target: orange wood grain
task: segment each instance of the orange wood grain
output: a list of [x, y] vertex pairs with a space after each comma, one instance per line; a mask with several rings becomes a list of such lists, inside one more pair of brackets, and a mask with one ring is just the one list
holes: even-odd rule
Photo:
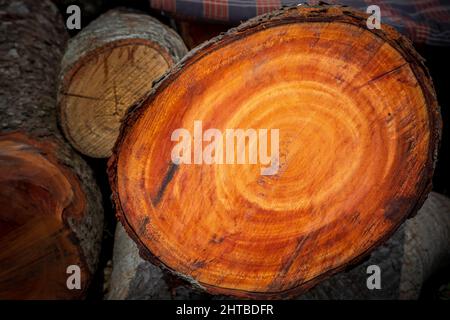
[[[412, 213], [419, 208], [429, 190], [440, 126], [440, 118], [431, 81], [421, 60], [409, 43], [388, 26], [372, 31], [365, 28], [365, 15], [337, 7], [288, 9], [251, 21], [197, 49], [166, 77], [142, 105], [129, 111], [110, 163], [110, 180], [119, 217], [130, 235], [139, 245], [143, 255], [210, 292], [246, 297], [285, 297], [305, 290], [326, 277], [357, 261], [386, 239]], [[275, 176], [260, 176], [259, 165], [172, 165], [170, 135], [177, 127], [192, 130], [194, 120], [202, 120], [204, 128], [280, 129], [280, 171]]]
[[231, 27], [228, 25], [203, 22], [199, 21], [182, 20], [177, 22], [178, 30], [186, 45], [190, 49], [192, 49], [204, 42], [209, 40], [223, 32], [225, 32]]
[[73, 38], [69, 42], [62, 60], [57, 99], [59, 123], [67, 139], [75, 149], [88, 156], [98, 158], [105, 158], [109, 157], [117, 137], [122, 117], [129, 107], [140, 101], [152, 87], [152, 83], [160, 77], [188, 51], [181, 38], [171, 29], [150, 16], [121, 7], [109, 10], [95, 19]]

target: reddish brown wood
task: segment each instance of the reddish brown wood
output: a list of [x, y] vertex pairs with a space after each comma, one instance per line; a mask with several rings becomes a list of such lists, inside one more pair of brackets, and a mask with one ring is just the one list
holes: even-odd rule
[[[301, 7], [281, 10], [252, 20], [197, 48], [164, 78], [145, 101], [128, 112], [109, 165], [109, 174], [118, 216], [130, 236], [137, 242], [142, 255], [208, 292], [258, 298], [286, 297], [303, 292], [329, 276], [355, 264], [392, 235], [402, 222], [419, 209], [430, 189], [441, 125], [440, 118], [432, 82], [422, 60], [408, 41], [391, 28], [383, 25], [381, 30], [367, 30], [366, 15], [341, 7]], [[170, 155], [175, 144], [170, 138], [175, 129], [184, 128], [192, 132], [195, 120], [202, 120], [205, 128], [280, 129], [280, 169], [274, 176], [260, 176], [260, 165], [175, 165]]]

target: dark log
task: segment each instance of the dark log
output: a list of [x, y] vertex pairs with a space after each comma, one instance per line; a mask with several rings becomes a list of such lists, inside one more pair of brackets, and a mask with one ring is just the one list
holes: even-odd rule
[[[1, 0], [0, 5], [0, 101], [1, 125], [0, 132], [0, 244], [0, 299], [71, 299], [84, 297], [97, 266], [103, 223], [103, 210], [101, 204], [101, 195], [89, 167], [64, 140], [57, 127], [56, 108], [56, 81], [63, 48], [67, 38], [65, 28], [58, 11], [50, 1], [23, 0], [19, 1]], [[65, 283], [69, 276], [66, 272], [69, 265], [78, 265], [81, 270], [81, 289], [69, 290]]]
[[182, 20], [177, 22], [177, 30], [179, 31], [180, 35], [189, 49], [192, 49], [206, 41], [207, 41], [217, 36], [221, 33], [226, 31], [231, 28], [229, 25], [208, 23], [195, 21], [188, 21]]

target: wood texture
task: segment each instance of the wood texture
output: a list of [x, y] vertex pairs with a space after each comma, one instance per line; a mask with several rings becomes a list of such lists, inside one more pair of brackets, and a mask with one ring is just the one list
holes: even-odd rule
[[[422, 60], [410, 43], [391, 28], [383, 25], [381, 30], [367, 30], [365, 15], [349, 9], [333, 6], [302, 7], [286, 9], [256, 18], [194, 50], [163, 79], [143, 103], [129, 110], [109, 165], [110, 180], [118, 216], [132, 238], [137, 242], [142, 255], [210, 293], [250, 297], [286, 297], [303, 292], [327, 277], [357, 262], [388, 238], [406, 218], [418, 210], [430, 189], [441, 125], [433, 86]], [[194, 120], [202, 120], [205, 128], [278, 129], [280, 133], [280, 169], [275, 176], [260, 176], [260, 165], [173, 165], [171, 158], [173, 143], [170, 136], [176, 128], [185, 128], [192, 132]]]
[[[62, 20], [53, 4], [48, 1], [35, 1], [29, 0], [9, 1], [1, 0], [0, 5], [0, 36], [2, 45], [0, 49], [0, 111], [1, 115], [0, 146], [0, 299], [71, 299], [84, 297], [92, 276], [96, 269], [102, 233], [103, 213], [100, 194], [89, 167], [64, 140], [57, 127], [56, 108], [56, 81], [63, 48], [67, 38]], [[81, 290], [68, 290], [66, 283], [68, 265], [78, 265], [81, 270]]]
[[[325, 281], [301, 297], [303, 299], [354, 299], [358, 300], [375, 299], [418, 299], [423, 285], [436, 272], [448, 268], [450, 264], [450, 199], [433, 191], [415, 217], [408, 219], [388, 241], [371, 253], [370, 259], [350, 271], [341, 273]], [[368, 290], [366, 286], [366, 280], [368, 276], [366, 270], [369, 265], [379, 265], [381, 272], [381, 290]]]
[[164, 74], [166, 70], [182, 57], [187, 51], [182, 41], [176, 33], [150, 16], [123, 9], [116, 9], [107, 12], [91, 23], [70, 41], [62, 63], [62, 71], [58, 99], [60, 122], [66, 137], [78, 151], [92, 157], [109, 157], [118, 134], [121, 119], [127, 109], [152, 88], [152, 82]]
[[211, 39], [223, 32], [226, 32], [230, 27], [229, 25], [208, 23], [195, 21], [182, 20], [177, 22], [177, 29], [184, 42], [190, 50], [206, 41]]
[[[369, 259], [351, 269], [339, 273], [326, 280], [304, 294], [295, 298], [299, 299], [317, 300], [326, 299], [364, 300], [385, 299], [418, 299], [421, 292], [422, 285], [437, 271], [448, 266], [450, 262], [450, 199], [442, 195], [432, 192], [416, 216], [410, 219], [398, 229], [390, 239], [371, 253]], [[106, 298], [114, 300], [121, 299], [189, 299], [201, 297], [195, 290], [178, 286], [174, 290], [167, 283], [167, 275], [159, 268], [151, 263], [139, 257], [137, 247], [133, 240], [127, 236], [122, 226], [118, 224], [116, 231], [114, 246], [113, 269]], [[366, 283], [368, 276], [367, 267], [371, 265], [376, 265], [380, 267], [381, 273], [381, 290], [368, 290]]]

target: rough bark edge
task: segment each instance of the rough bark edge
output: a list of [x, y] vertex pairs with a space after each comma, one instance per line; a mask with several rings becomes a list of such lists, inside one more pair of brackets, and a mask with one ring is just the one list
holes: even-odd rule
[[[88, 53], [104, 45], [118, 40], [131, 39], [145, 39], [156, 43], [167, 51], [175, 60], [179, 60], [184, 56], [186, 48], [182, 40], [176, 32], [149, 15], [140, 11], [123, 8], [117, 8], [108, 11], [93, 21], [79, 32], [74, 38], [70, 39], [67, 45], [66, 51], [63, 57], [60, 78], [70, 68], [82, 57]], [[114, 26], [114, 28], [109, 27]]]
[[110, 300], [167, 300], [165, 299], [187, 300], [207, 298], [207, 294], [202, 291], [198, 291], [191, 289], [189, 285], [166, 273], [157, 266], [140, 257], [137, 245], [128, 235], [123, 226], [119, 223], [115, 230], [111, 277], [109, 277], [107, 291], [103, 299]]
[[98, 158], [99, 156], [94, 154], [90, 154], [81, 148], [76, 140], [71, 135], [67, 125], [64, 105], [67, 91], [72, 79], [81, 67], [89, 60], [101, 53], [122, 46], [132, 44], [144, 45], [152, 48], [159, 52], [166, 62], [171, 67], [187, 53], [187, 49], [182, 39], [175, 31], [161, 23], [156, 19], [140, 11], [124, 8], [117, 8], [108, 11], [92, 22], [73, 38], [69, 40], [68, 44], [61, 63], [61, 69], [59, 75], [57, 101], [57, 114], [59, 126], [66, 137], [74, 148], [90, 157]]
[[[393, 28], [383, 24], [380, 30], [367, 30], [386, 42], [399, 52], [408, 63], [421, 86], [427, 104], [430, 123], [430, 146], [428, 152], [428, 158], [416, 188], [414, 203], [403, 201], [401, 204], [403, 215], [399, 222], [368, 249], [345, 264], [333, 269], [326, 271], [320, 275], [300, 285], [284, 291], [274, 292], [253, 292], [219, 287], [201, 283], [189, 276], [180, 273], [167, 266], [148, 250], [128, 222], [121, 205], [117, 185], [117, 167], [118, 155], [122, 144], [129, 131], [157, 94], [163, 90], [175, 79], [182, 68], [195, 62], [215, 49], [225, 45], [241, 38], [269, 27], [292, 23], [313, 22], [341, 22], [365, 28], [368, 15], [348, 7], [338, 6], [319, 5], [315, 6], [287, 7], [264, 15], [255, 17], [235, 28], [208, 41], [191, 51], [170, 71], [155, 82], [155, 86], [148, 95], [128, 110], [122, 122], [119, 136], [113, 149], [113, 153], [108, 163], [108, 174], [112, 191], [112, 199], [115, 205], [117, 217], [131, 238], [137, 243], [142, 257], [159, 266], [163, 269], [187, 281], [193, 286], [214, 294], [223, 294], [246, 298], [266, 299], [289, 298], [300, 294], [308, 290], [330, 276], [358, 264], [368, 257], [371, 251], [389, 239], [406, 219], [415, 215], [425, 201], [432, 186], [432, 178], [437, 159], [437, 154], [441, 136], [442, 122], [433, 84], [423, 58], [415, 51], [410, 40], [401, 35]], [[394, 206], [398, 211], [400, 206]], [[391, 203], [397, 201], [393, 199]]]
[[418, 299], [423, 285], [436, 271], [450, 266], [450, 199], [440, 194], [432, 192], [428, 200], [416, 217], [406, 222], [405, 243], [404, 247], [405, 253], [402, 260], [401, 277], [401, 285], [399, 289], [399, 299]]
[[92, 275], [94, 274], [97, 268], [99, 260], [99, 256], [101, 251], [101, 243], [103, 234], [104, 212], [102, 202], [102, 196], [91, 169], [85, 161], [70, 148], [60, 148], [57, 156], [61, 163], [66, 167], [70, 167], [78, 180], [85, 195], [86, 199], [86, 208], [83, 217], [79, 222], [69, 217], [67, 221], [72, 230], [75, 234], [82, 248], [84, 257]]

